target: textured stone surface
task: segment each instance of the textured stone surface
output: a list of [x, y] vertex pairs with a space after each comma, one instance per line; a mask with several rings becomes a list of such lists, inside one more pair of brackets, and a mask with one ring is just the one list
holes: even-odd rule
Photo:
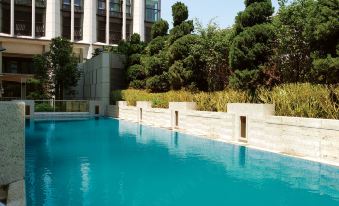
[[25, 182], [24, 180], [20, 180], [9, 185], [7, 201], [7, 206], [24, 206], [26, 205], [25, 188]]
[[24, 114], [25, 104], [16, 102], [0, 102], [0, 172], [0, 185], [6, 185], [13, 182], [24, 179], [24, 152], [25, 146], [24, 131], [25, 127]]
[[[164, 109], [148, 108], [142, 110], [142, 119], [140, 113], [140, 108], [136, 107], [126, 106], [122, 104], [111, 109], [111, 116], [126, 120], [159, 127], [171, 128], [195, 135], [231, 142], [235, 142], [239, 141], [240, 129], [240, 116], [245, 115], [246, 119], [247, 145], [262, 149], [325, 162], [330, 163], [339, 164], [339, 120], [314, 119], [310, 118], [289, 117], [271, 116], [266, 114], [272, 113], [272, 105], [266, 107], [262, 105], [254, 105], [252, 110], [261, 112], [250, 114], [246, 109], [237, 113], [207, 112], [194, 110], [194, 104], [180, 102], [178, 103], [170, 103], [170, 109]], [[178, 126], [174, 125], [176, 112], [178, 115]], [[249, 109], [250, 105], [245, 105], [245, 108]]]
[[152, 108], [152, 102], [146, 101], [137, 101], [136, 103], [136, 107], [146, 109]]
[[274, 115], [275, 113], [275, 105], [273, 104], [256, 104], [238, 103], [231, 103], [227, 104], [227, 112], [230, 113], [236, 114], [240, 116], [245, 116], [252, 115], [259, 116], [270, 115]]
[[194, 102], [170, 102], [169, 105], [169, 109], [172, 110], [178, 111], [191, 110], [196, 110], [196, 103]]

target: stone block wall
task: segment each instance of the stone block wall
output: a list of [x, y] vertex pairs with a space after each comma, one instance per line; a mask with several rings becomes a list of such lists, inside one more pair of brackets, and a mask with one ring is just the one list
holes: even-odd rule
[[[260, 105], [256, 104], [251, 108], [251, 104], [230, 104], [227, 113], [215, 112], [196, 111], [195, 103], [169, 103], [169, 109], [163, 109], [151, 108], [151, 103], [147, 102], [139, 102], [136, 107], [127, 106], [127, 102], [119, 102], [117, 106], [109, 106], [110, 110], [109, 115], [113, 117], [158, 127], [164, 127], [179, 130], [194, 135], [206, 137], [228, 142], [239, 143], [265, 150], [324, 162], [332, 164], [339, 165], [339, 120], [333, 120], [291, 117], [284, 117], [274, 116], [274, 105]], [[246, 132], [246, 137], [239, 136], [244, 129]], [[241, 122], [242, 117], [245, 117], [245, 121]]]
[[284, 117], [274, 116], [264, 117], [266, 118], [250, 116], [249, 120], [248, 131], [249, 131], [248, 142], [249, 144], [260, 148], [277, 151], [278, 152], [298, 156], [314, 158], [333, 162], [339, 162], [339, 120], [316, 119], [310, 118]]

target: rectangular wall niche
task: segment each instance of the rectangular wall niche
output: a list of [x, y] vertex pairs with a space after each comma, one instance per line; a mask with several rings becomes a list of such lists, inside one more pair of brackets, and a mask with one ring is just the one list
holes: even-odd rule
[[141, 123], [143, 116], [142, 112], [143, 112], [142, 108], [140, 108], [139, 116], [139, 120]]
[[175, 111], [175, 127], [178, 127], [179, 125], [179, 112], [177, 111]]
[[245, 124], [247, 124], [246, 120], [246, 116], [240, 116], [240, 137], [243, 138], [247, 138], [247, 131], [246, 133], [247, 129], [246, 131], [247, 125]]
[[99, 115], [100, 111], [98, 104], [97, 106], [96, 104], [95, 109], [95, 115]]

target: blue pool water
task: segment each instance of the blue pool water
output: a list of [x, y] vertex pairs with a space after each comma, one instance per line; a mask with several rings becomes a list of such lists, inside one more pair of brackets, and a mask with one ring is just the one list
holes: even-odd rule
[[203, 139], [162, 129], [148, 127], [107, 118], [97, 120], [93, 119], [78, 121], [54, 121], [32, 122], [26, 124], [26, 189], [28, 205], [38, 205], [75, 206], [79, 205], [150, 206], [210, 206], [227, 205], [246, 206], [250, 205], [267, 206], [339, 206], [339, 168], [265, 152]]

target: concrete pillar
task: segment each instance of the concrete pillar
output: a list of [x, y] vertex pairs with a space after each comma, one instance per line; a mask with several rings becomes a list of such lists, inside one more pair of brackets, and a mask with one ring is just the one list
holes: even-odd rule
[[92, 57], [93, 49], [93, 48], [92, 44], [96, 42], [97, 36], [97, 30], [96, 26], [97, 24], [96, 17], [96, 13], [97, 9], [96, 1], [84, 1], [84, 7], [83, 26], [83, 38], [84, 42], [86, 42], [90, 43], [89, 49], [85, 51], [84, 55], [87, 55], [83, 57], [89, 59]]
[[110, 0], [106, 0], [106, 44], [109, 44], [110, 41], [109, 40], [110, 27], [109, 23], [110, 17]]
[[71, 0], [71, 42], [74, 42], [74, 0]]
[[122, 39], [125, 40], [126, 40], [126, 11], [127, 13], [126, 8], [126, 0], [123, 0], [122, 9], [123, 16], [122, 31]]
[[84, 6], [83, 25], [83, 40], [86, 42], [92, 43], [96, 42], [97, 37], [96, 36], [97, 32], [96, 23], [97, 25], [96, 18], [96, 12], [97, 10], [96, 1], [84, 1]]
[[14, 0], [11, 0], [10, 13], [11, 13], [10, 18], [10, 35], [13, 36], [14, 36], [14, 25], [15, 27], [14, 22], [14, 11], [15, 5]]
[[32, 38], [35, 38], [35, 23], [36, 25], [35, 20], [35, 6], [36, 0], [32, 0]]
[[46, 37], [49, 38], [53, 38], [57, 37], [61, 35], [61, 18], [60, 14], [61, 14], [60, 10], [61, 5], [61, 1], [52, 0], [48, 0], [46, 4]]
[[133, 20], [133, 32], [139, 34], [141, 38], [141, 41], [145, 41], [145, 22], [144, 24], [145, 18], [145, 0], [134, 0]]

